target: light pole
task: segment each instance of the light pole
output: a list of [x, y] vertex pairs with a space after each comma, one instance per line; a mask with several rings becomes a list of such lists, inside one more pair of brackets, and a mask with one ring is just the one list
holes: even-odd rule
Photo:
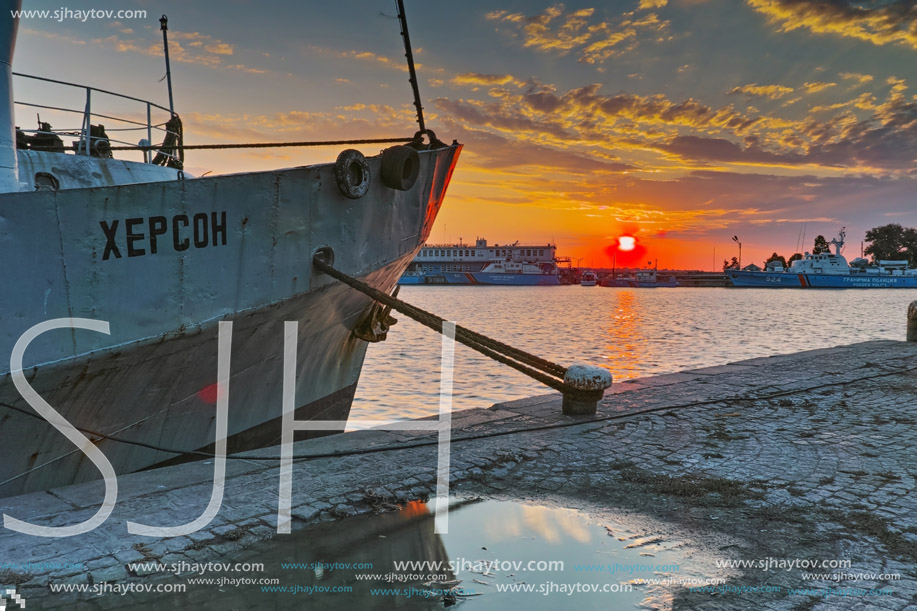
[[742, 243], [739, 241], [738, 237], [734, 235], [732, 239], [738, 244], [739, 251], [739, 255], [738, 259], [739, 263], [739, 269], [743, 268], [742, 267], [741, 264], [742, 256], [741, 251], [742, 247]]

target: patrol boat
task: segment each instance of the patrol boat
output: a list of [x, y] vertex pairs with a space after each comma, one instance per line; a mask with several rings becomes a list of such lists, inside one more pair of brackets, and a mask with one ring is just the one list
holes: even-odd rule
[[842, 227], [837, 238], [828, 243], [836, 248], [834, 253], [827, 252], [815, 254], [806, 252], [803, 257], [792, 262], [789, 269], [783, 269], [781, 264], [769, 264], [766, 271], [725, 270], [727, 275], [735, 287], [783, 288], [917, 288], [917, 270], [910, 268], [907, 260], [895, 261], [879, 261], [872, 265], [862, 258], [857, 258], [849, 263], [841, 253], [846, 233]]
[[[174, 453], [101, 438], [89, 431], [163, 448], [206, 451], [215, 441], [218, 322], [232, 321], [227, 448], [230, 453], [278, 444], [281, 434], [284, 321], [299, 322], [295, 420], [339, 420], [344, 430], [368, 341], [382, 340], [381, 311], [369, 298], [314, 270], [311, 261], [318, 252], [342, 271], [389, 293], [428, 237], [462, 147], [443, 144], [425, 129], [411, 142], [368, 157], [350, 148], [331, 163], [267, 171], [194, 178], [182, 171], [181, 123], [169, 108], [126, 96], [114, 98], [140, 105], [121, 125], [138, 127], [136, 117], [165, 113], [164, 145], [142, 162], [116, 159], [104, 129], [95, 123], [105, 111], [103, 99], [113, 93], [80, 85], [82, 126], [70, 151], [46, 123], [33, 133], [15, 130], [12, 61], [18, 22], [11, 15], [22, 2], [3, 0], [0, 29], [0, 257], [0, 419], [0, 498], [101, 477], [88, 456], [39, 415], [14, 386], [13, 374], [21, 371], [32, 390], [101, 450], [119, 474], [174, 460]], [[109, 334], [81, 328], [42, 328], [42, 323], [63, 318], [108, 322]], [[141, 124], [141, 135], [156, 134], [157, 118]], [[41, 105], [61, 108], [62, 99], [51, 99]], [[69, 83], [40, 79], [63, 88]]]

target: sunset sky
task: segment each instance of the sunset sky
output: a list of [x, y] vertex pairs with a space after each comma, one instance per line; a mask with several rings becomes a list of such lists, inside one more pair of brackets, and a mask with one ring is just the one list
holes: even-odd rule
[[[432, 237], [438, 242], [485, 237], [492, 242], [557, 242], [559, 254], [583, 259], [582, 265], [611, 266], [605, 250], [616, 236], [632, 232], [660, 267], [709, 268], [738, 253], [732, 235], [743, 241], [743, 263], [761, 263], [774, 250], [789, 257], [804, 230], [807, 251], [817, 233], [830, 239], [846, 225], [848, 258], [858, 256], [865, 229], [885, 223], [917, 226], [917, 10], [912, 0], [635, 0], [561, 3], [511, 0], [447, 2], [406, 2], [428, 126], [444, 141], [458, 140], [466, 146]], [[368, 138], [412, 135], [416, 126], [394, 2], [340, 1], [97, 1], [70, 9], [147, 10], [146, 19], [21, 19], [14, 67], [16, 71], [90, 84], [167, 104], [159, 15], [168, 14], [176, 108], [184, 122], [186, 143]], [[188, 152], [188, 168], [193, 174], [249, 171], [333, 160], [338, 149], [281, 149], [276, 151]], [[16, 100], [64, 106], [64, 98], [49, 88], [17, 79]], [[34, 128], [34, 109], [17, 107], [17, 124]], [[26, 9], [61, 9], [61, 2], [25, 1]], [[42, 119], [64, 128], [67, 121], [42, 110]], [[66, 100], [68, 106], [83, 107], [77, 91]], [[143, 134], [128, 131], [125, 139], [135, 143]], [[123, 109], [140, 117], [140, 107]]]

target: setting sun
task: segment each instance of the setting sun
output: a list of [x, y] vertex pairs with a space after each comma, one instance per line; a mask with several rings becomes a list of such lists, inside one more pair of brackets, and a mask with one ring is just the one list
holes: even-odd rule
[[636, 239], [632, 236], [621, 236], [618, 240], [618, 246], [619, 250], [624, 251], [631, 251], [635, 248], [636, 244]]

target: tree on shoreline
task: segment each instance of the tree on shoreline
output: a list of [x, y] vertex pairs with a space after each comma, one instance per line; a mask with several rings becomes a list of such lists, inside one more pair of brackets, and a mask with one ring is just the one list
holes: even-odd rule
[[779, 261], [785, 269], [788, 267], [787, 261], [784, 256], [780, 256], [775, 251], [765, 262], [765, 268], [773, 261]]
[[911, 266], [917, 265], [917, 229], [904, 227], [899, 224], [889, 224], [869, 229], [864, 236], [868, 245], [864, 250], [864, 254], [871, 256], [873, 264], [881, 260], [907, 260]]
[[815, 239], [812, 254], [821, 254], [830, 253], [830, 246], [826, 239], [825, 239], [823, 235], [818, 235]]

